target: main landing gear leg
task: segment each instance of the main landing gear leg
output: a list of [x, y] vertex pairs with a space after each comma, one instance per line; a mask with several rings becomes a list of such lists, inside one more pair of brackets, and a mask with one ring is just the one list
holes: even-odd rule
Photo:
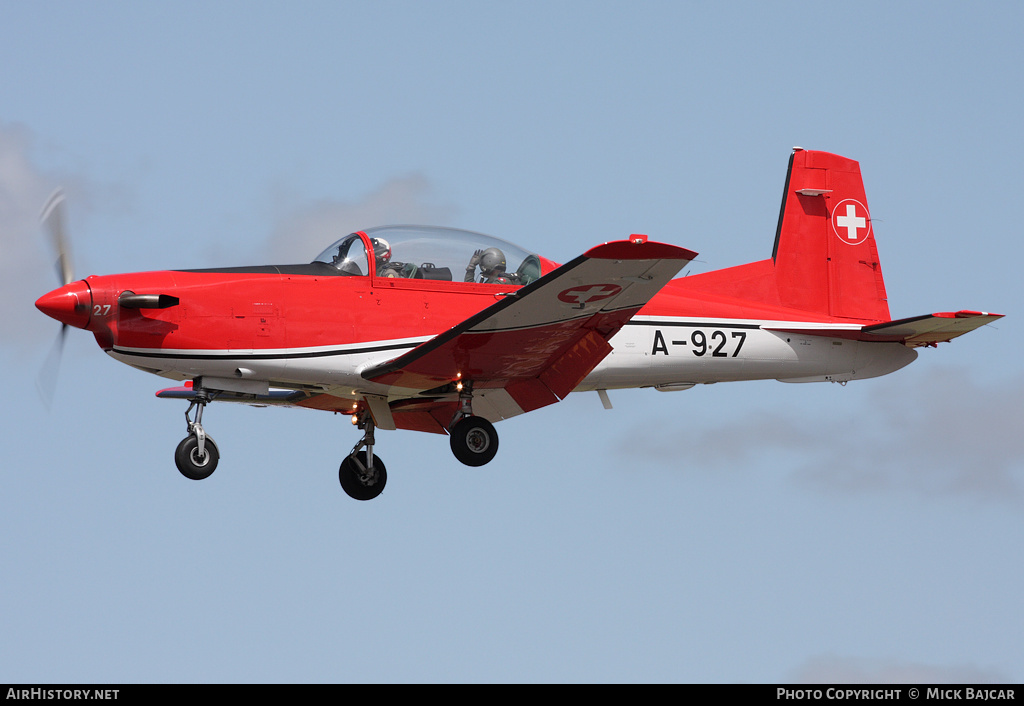
[[383, 490], [387, 480], [386, 469], [382, 461], [373, 454], [374, 438], [374, 423], [371, 414], [367, 411], [361, 415], [358, 426], [365, 433], [350, 453], [342, 462], [339, 469], [339, 482], [346, 493], [355, 500], [369, 500], [377, 497]]
[[456, 458], [464, 464], [470, 466], [482, 466], [493, 459], [498, 449], [498, 436], [492, 424], [484, 418], [473, 415], [472, 406], [472, 384], [465, 382], [460, 392], [460, 409], [455, 415], [449, 428], [451, 449]]
[[[175, 452], [175, 463], [182, 475], [193, 480], [201, 480], [210, 476], [216, 469], [219, 459], [219, 451], [213, 439], [207, 435], [201, 423], [203, 410], [212, 398], [208, 392], [200, 389], [192, 400], [185, 414], [188, 436], [179, 443]], [[189, 416], [193, 409], [198, 407], [194, 423]]]

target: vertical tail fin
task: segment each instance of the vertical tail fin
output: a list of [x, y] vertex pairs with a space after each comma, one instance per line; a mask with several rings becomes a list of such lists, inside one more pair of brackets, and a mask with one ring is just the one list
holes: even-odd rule
[[781, 305], [836, 317], [889, 321], [890, 317], [883, 278], [859, 165], [856, 161], [832, 154], [796, 148], [791, 157], [781, 209], [773, 256], [777, 292]]

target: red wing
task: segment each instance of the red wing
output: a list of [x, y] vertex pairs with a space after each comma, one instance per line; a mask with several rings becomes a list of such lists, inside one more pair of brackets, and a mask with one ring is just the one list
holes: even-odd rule
[[499, 398], [504, 390], [524, 412], [558, 401], [566, 396], [611, 350], [608, 340], [686, 264], [697, 255], [691, 251], [637, 237], [629, 241], [618, 241], [598, 246], [545, 276], [396, 359], [362, 372], [364, 379], [416, 391], [432, 389], [460, 381], [473, 383], [474, 394]]

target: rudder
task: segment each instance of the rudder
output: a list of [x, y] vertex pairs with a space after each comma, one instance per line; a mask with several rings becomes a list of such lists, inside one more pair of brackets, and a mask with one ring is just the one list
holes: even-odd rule
[[888, 321], [890, 317], [882, 273], [859, 165], [856, 161], [832, 154], [795, 148], [790, 160], [773, 254], [776, 284], [780, 303], [785, 306], [824, 314], [834, 317]]

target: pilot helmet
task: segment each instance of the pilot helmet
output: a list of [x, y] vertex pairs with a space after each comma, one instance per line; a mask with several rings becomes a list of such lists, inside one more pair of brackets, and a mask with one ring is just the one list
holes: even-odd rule
[[375, 259], [379, 262], [386, 262], [390, 261], [391, 255], [391, 247], [388, 241], [382, 238], [375, 238], [371, 238], [371, 243], [373, 247]]
[[482, 253], [480, 263], [480, 268], [483, 275], [491, 277], [505, 272], [506, 266], [506, 261], [504, 253], [499, 249], [495, 247], [489, 247]]

